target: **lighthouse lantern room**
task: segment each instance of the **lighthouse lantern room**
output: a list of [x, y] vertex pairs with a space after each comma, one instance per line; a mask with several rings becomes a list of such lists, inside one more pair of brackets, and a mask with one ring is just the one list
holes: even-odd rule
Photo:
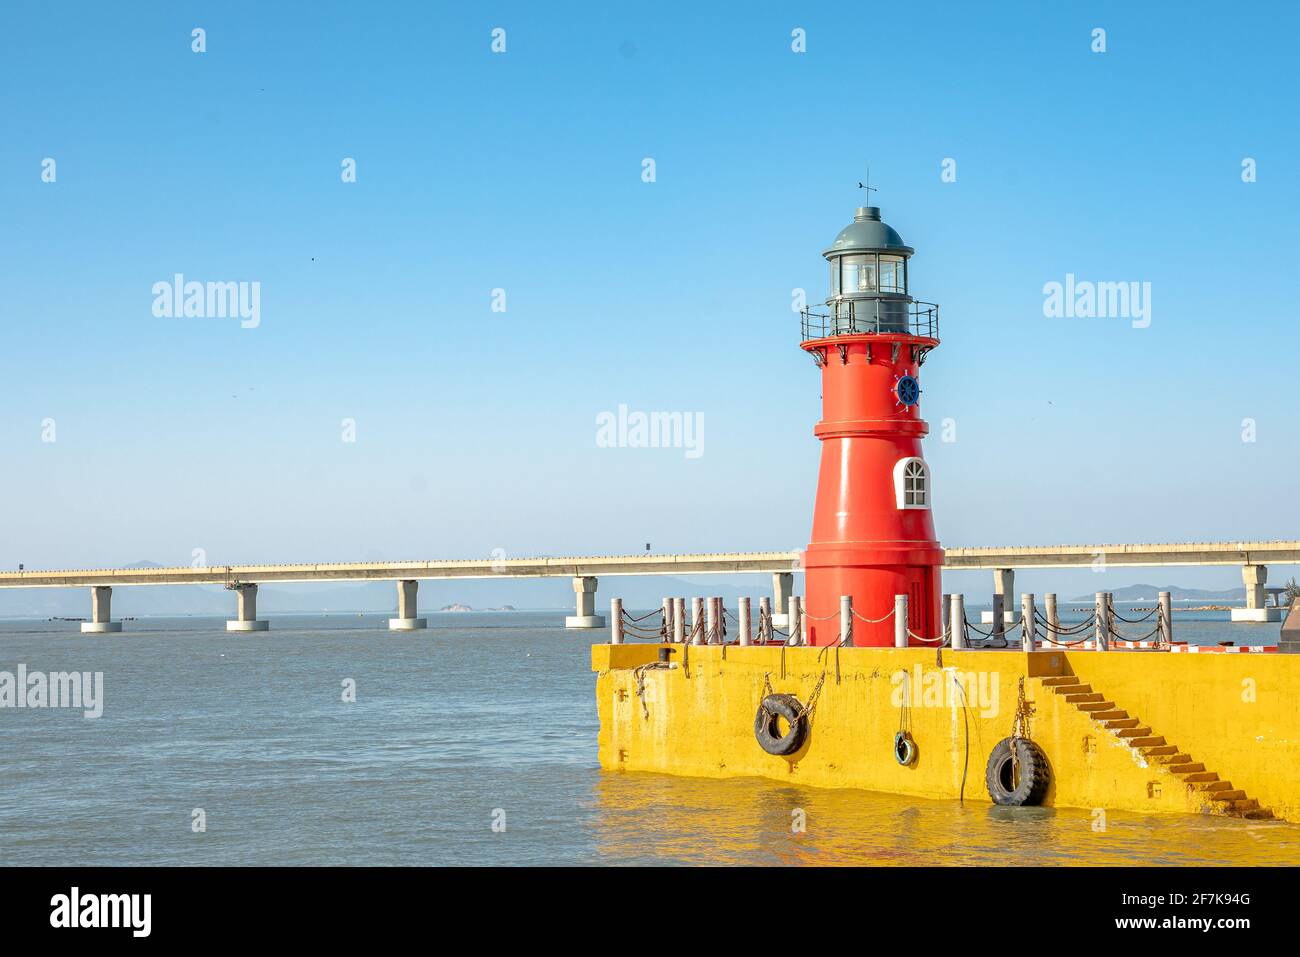
[[943, 553], [936, 538], [931, 510], [933, 498], [930, 470], [922, 455], [921, 439], [929, 430], [920, 413], [920, 369], [930, 351], [938, 345], [938, 305], [915, 301], [910, 294], [909, 261], [914, 252], [893, 228], [881, 221], [879, 207], [859, 207], [852, 221], [823, 253], [830, 266], [830, 293], [823, 309], [805, 309], [802, 314], [802, 348], [812, 355], [822, 374], [823, 415], [814, 432], [822, 444], [811, 539], [805, 557], [808, 644], [823, 646], [842, 640], [838, 615], [841, 596], [851, 596], [854, 615], [851, 642], [858, 647], [895, 645], [893, 612], [896, 595], [907, 595], [909, 645], [932, 645], [941, 636], [940, 581]]

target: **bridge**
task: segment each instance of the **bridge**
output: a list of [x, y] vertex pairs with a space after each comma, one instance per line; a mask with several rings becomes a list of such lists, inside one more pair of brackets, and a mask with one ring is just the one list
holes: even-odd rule
[[[802, 568], [802, 551], [774, 551], [747, 553], [659, 554], [509, 559], [156, 567], [113, 569], [0, 571], [0, 588], [91, 587], [93, 617], [82, 625], [84, 631], [116, 631], [121, 624], [110, 620], [111, 589], [116, 586], [147, 585], [220, 585], [237, 593], [239, 618], [227, 623], [230, 630], [262, 630], [267, 624], [256, 619], [256, 591], [259, 583], [386, 580], [398, 583], [398, 617], [389, 621], [393, 629], [421, 628], [426, 620], [416, 617], [416, 582], [430, 579], [525, 577], [571, 577], [576, 597], [576, 614], [565, 620], [568, 627], [601, 627], [604, 618], [595, 614], [595, 592], [599, 577], [627, 575], [674, 575], [772, 573], [775, 609], [784, 608], [793, 588], [793, 574]], [[1150, 544], [1117, 544], [1038, 546], [958, 547], [945, 549], [945, 569], [991, 569], [994, 573], [994, 594], [1007, 600], [1014, 595], [1014, 570], [1020, 568], [1233, 565], [1242, 566], [1247, 598], [1246, 609], [1234, 609], [1234, 620], [1278, 620], [1281, 608], [1264, 607], [1268, 564], [1300, 564], [1300, 540]]]

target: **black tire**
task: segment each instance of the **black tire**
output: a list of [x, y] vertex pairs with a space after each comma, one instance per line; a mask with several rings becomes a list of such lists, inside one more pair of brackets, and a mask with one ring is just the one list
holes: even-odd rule
[[[986, 787], [994, 803], [1000, 806], [1018, 807], [1039, 805], [1046, 795], [1050, 781], [1050, 770], [1046, 756], [1040, 747], [1029, 739], [1008, 737], [999, 742], [992, 752], [986, 768]], [[1012, 780], [1012, 746], [1014, 740], [1019, 768], [1017, 780]]]
[[894, 740], [894, 755], [898, 764], [902, 766], [910, 766], [915, 763], [917, 755], [917, 748], [915, 742], [908, 731], [898, 731]]
[[[796, 752], [803, 745], [807, 732], [807, 719], [801, 715], [802, 705], [795, 696], [787, 694], [770, 694], [763, 699], [755, 716], [754, 732], [759, 745], [769, 754], [784, 756]], [[778, 736], [778, 718], [784, 718], [787, 725], [786, 734]]]

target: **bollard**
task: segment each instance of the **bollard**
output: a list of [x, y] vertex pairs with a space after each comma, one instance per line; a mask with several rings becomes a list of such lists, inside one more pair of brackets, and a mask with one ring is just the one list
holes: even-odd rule
[[894, 618], [895, 648], [908, 648], [908, 598], [906, 594], [895, 595]]
[[691, 643], [697, 645], [703, 644], [707, 641], [702, 598], [694, 597], [692, 600]]
[[840, 603], [840, 642], [843, 647], [853, 647], [853, 629], [852, 600], [851, 596], [841, 596]]
[[672, 639], [674, 643], [681, 644], [685, 642], [685, 599], [681, 597], [673, 598], [673, 635]]
[[660, 640], [663, 642], [668, 642], [672, 640], [673, 634], [673, 599], [665, 597], [662, 601], [661, 612], [662, 616], [662, 620], [660, 632]]
[[797, 607], [799, 622], [799, 639], [798, 643], [803, 646], [809, 645], [809, 618], [803, 614], [802, 597], [797, 600]]
[[765, 642], [772, 640], [772, 609], [771, 598], [767, 596], [760, 597], [759, 614], [758, 641]]
[[1045, 615], [1047, 622], [1045, 638], [1048, 644], [1054, 645], [1059, 643], [1059, 616], [1057, 608], [1056, 593], [1045, 593]]
[[989, 637], [995, 644], [997, 639], [1005, 637], [1005, 612], [1004, 595], [995, 592], [992, 599], [992, 629]]
[[1026, 651], [1035, 651], [1037, 646], [1036, 639], [1035, 596], [1031, 593], [1022, 593], [1021, 599], [1022, 631], [1022, 649]]
[[792, 646], [798, 645], [800, 628], [799, 617], [799, 600], [797, 596], [789, 596], [787, 604], [787, 621], [788, 633], [787, 644]]
[[741, 597], [738, 602], [738, 615], [739, 645], [744, 646], [751, 645], [750, 597]]
[[1096, 651], [1108, 651], [1109, 639], [1109, 632], [1107, 616], [1109, 595], [1105, 592], [1096, 592], [1094, 610], [1095, 616], [1095, 637]]
[[617, 645], [623, 643], [624, 636], [623, 629], [622, 600], [619, 598], [612, 598], [610, 603], [611, 619], [610, 625], [611, 629], [611, 634], [610, 643]]
[[956, 593], [951, 595], [951, 604], [949, 616], [951, 630], [950, 645], [953, 649], [961, 650], [966, 648], [965, 635], [965, 629], [964, 594]]
[[1158, 600], [1159, 608], [1158, 617], [1161, 629], [1161, 639], [1168, 644], [1173, 641], [1171, 593], [1167, 591], [1158, 592]]
[[951, 594], [942, 594], [941, 599], [942, 635], [948, 635], [951, 619]]
[[707, 630], [705, 644], [722, 644], [719, 616], [719, 610], [722, 599], [710, 596], [707, 600]]

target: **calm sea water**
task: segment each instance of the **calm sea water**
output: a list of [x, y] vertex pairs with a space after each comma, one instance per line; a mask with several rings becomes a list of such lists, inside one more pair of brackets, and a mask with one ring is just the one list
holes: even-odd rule
[[[104, 672], [104, 715], [95, 721], [69, 710], [0, 709], [0, 860], [8, 864], [360, 865], [365, 864], [923, 864], [1294, 864], [1300, 862], [1300, 827], [1277, 823], [1111, 813], [1106, 833], [1095, 833], [1086, 811], [992, 808], [978, 783], [966, 805], [856, 791], [803, 788], [753, 779], [718, 781], [600, 771], [596, 762], [596, 717], [588, 645], [605, 634], [566, 632], [559, 613], [431, 615], [427, 632], [389, 633], [383, 616], [275, 617], [269, 633], [227, 634], [220, 619], [138, 620], [116, 635], [82, 637], [71, 623], [0, 622], [0, 670]], [[1178, 635], [1201, 640], [1276, 641], [1278, 626], [1233, 626], [1208, 614], [1175, 619]], [[791, 810], [806, 811], [807, 833], [791, 834]], [[195, 808], [206, 812], [207, 832], [190, 829]], [[356, 703], [342, 701], [343, 681], [355, 681]], [[492, 830], [498, 808], [505, 813], [505, 831]]]

